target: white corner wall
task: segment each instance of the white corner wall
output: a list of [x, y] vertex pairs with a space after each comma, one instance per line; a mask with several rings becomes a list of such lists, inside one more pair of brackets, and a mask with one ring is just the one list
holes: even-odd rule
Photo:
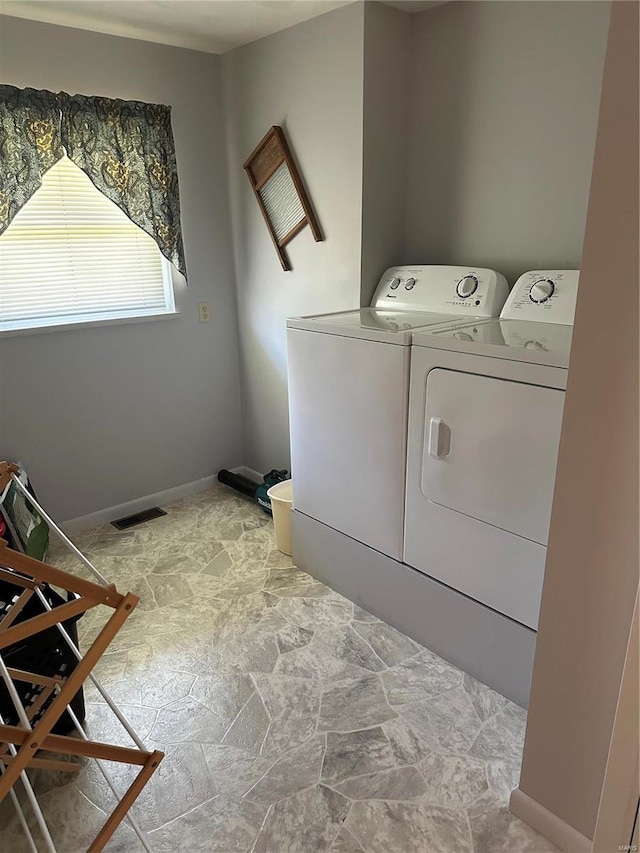
[[[170, 320], [64, 331], [7, 338], [0, 341], [0, 458], [19, 459], [25, 462], [42, 503], [59, 522], [78, 517], [208, 477], [222, 467], [232, 467], [242, 463], [234, 274], [229, 221], [219, 56], [23, 20], [4, 16], [0, 30], [1, 79], [3, 83], [170, 104], [175, 138], [189, 286], [176, 293], [181, 316]], [[211, 302], [212, 323], [198, 323], [197, 302]]]
[[[363, 5], [358, 3], [342, 8], [230, 52], [222, 57], [239, 325], [244, 464], [257, 471], [289, 467], [289, 447], [285, 319], [289, 316], [344, 310], [360, 305], [363, 97]], [[307, 227], [286, 247], [293, 271], [283, 272], [242, 164], [272, 124], [283, 127], [317, 215], [325, 241], [315, 243]]]

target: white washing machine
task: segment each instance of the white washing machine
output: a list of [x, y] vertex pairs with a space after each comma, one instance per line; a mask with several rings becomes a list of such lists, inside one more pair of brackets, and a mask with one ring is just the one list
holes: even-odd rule
[[531, 271], [518, 279], [498, 319], [459, 327], [424, 331], [413, 336], [407, 462], [404, 562], [441, 583], [531, 629], [536, 629], [541, 595], [579, 273], [575, 271]]
[[[398, 561], [402, 558], [403, 544], [406, 448], [411, 340], [416, 330], [497, 317], [507, 296], [508, 286], [503, 276], [491, 270], [452, 266], [399, 266], [388, 269], [381, 278], [370, 307], [346, 312], [291, 319], [287, 323], [289, 397], [294, 513], [316, 521]], [[309, 564], [300, 544], [294, 556], [300, 566]]]

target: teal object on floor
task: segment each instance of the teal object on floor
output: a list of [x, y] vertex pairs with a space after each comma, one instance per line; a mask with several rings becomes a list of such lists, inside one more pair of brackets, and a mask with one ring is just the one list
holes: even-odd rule
[[264, 475], [264, 480], [257, 488], [255, 494], [255, 500], [267, 514], [272, 515], [271, 501], [267, 494], [269, 488], [278, 483], [289, 479], [289, 475], [287, 470], [282, 470], [272, 469], [268, 474]]

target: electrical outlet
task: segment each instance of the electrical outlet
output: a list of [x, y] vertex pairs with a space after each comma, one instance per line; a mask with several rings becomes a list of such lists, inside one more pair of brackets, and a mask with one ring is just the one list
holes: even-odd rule
[[209, 323], [211, 319], [210, 307], [208, 302], [200, 302], [198, 305], [199, 322], [204, 323]]

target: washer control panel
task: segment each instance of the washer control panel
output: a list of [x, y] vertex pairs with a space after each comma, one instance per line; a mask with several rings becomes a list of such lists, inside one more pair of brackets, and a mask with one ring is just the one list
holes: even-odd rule
[[505, 278], [498, 272], [483, 268], [434, 265], [394, 266], [384, 272], [371, 303], [372, 308], [419, 311], [474, 317], [494, 317], [499, 315], [508, 295], [508, 285]]
[[573, 325], [579, 278], [579, 270], [537, 270], [527, 272], [520, 276], [512, 289], [500, 315], [502, 319], [519, 319], [567, 325]]

